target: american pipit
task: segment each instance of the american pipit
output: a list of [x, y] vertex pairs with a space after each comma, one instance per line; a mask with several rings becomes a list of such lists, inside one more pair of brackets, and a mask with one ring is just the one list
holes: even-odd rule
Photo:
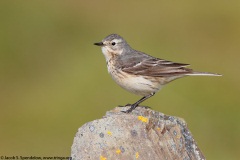
[[103, 54], [104, 54], [107, 64], [108, 71], [117, 84], [128, 91], [138, 95], [144, 96], [134, 104], [131, 104], [131, 108], [126, 111], [128, 113], [135, 109], [139, 104], [154, 95], [158, 91], [162, 88], [162, 86], [176, 79], [187, 76], [194, 76], [198, 75], [203, 76], [222, 76], [219, 74], [193, 71], [192, 69], [186, 68], [189, 64], [177, 63], [153, 57], [142, 52], [132, 49], [126, 41], [120, 36], [116, 34], [111, 34], [98, 43], [94, 43], [94, 45], [101, 46]]

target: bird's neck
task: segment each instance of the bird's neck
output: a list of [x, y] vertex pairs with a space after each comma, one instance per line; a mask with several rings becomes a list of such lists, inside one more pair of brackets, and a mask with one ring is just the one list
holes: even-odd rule
[[105, 47], [102, 47], [102, 51], [104, 56], [105, 56], [106, 62], [111, 61], [109, 60], [115, 59], [122, 54], [123, 50], [118, 51], [120, 50], [116, 51], [115, 51]]

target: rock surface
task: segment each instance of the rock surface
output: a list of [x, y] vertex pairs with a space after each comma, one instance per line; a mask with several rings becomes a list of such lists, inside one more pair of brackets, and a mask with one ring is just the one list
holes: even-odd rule
[[74, 139], [71, 151], [71, 157], [75, 160], [174, 160], [178, 159], [185, 160], [204, 160], [205, 158], [197, 145], [184, 120], [180, 118], [165, 115], [162, 113], [141, 107], [137, 107], [133, 112], [128, 114], [121, 112], [122, 110], [126, 110], [128, 107], [117, 107], [112, 110], [107, 112], [104, 117], [85, 124], [79, 128]]

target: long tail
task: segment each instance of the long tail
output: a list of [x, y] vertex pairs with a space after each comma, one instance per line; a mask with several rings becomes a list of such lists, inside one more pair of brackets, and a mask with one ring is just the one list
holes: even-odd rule
[[185, 75], [196, 76], [223, 76], [220, 74], [214, 73], [204, 72], [200, 72], [194, 71], [191, 73], [189, 73]]

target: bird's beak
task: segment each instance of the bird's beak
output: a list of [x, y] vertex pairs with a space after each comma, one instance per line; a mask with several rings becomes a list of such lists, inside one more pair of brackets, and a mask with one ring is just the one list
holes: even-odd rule
[[100, 46], [104, 46], [103, 42], [97, 42], [99, 43], [94, 43], [94, 45]]

